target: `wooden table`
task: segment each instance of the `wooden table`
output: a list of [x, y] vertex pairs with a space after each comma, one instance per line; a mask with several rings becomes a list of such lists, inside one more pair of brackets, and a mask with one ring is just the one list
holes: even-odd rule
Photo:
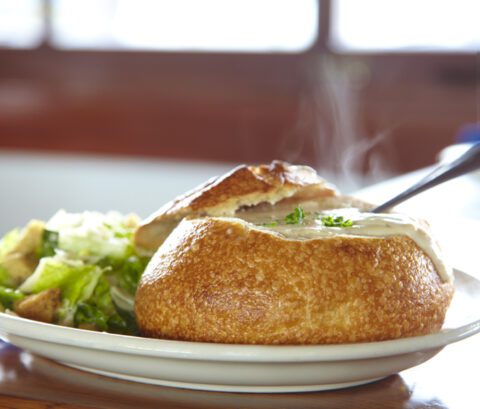
[[279, 409], [286, 408], [356, 408], [360, 409], [413, 408], [478, 408], [480, 377], [480, 334], [466, 340], [448, 346], [431, 360], [419, 366], [368, 385], [340, 390], [314, 393], [282, 394], [245, 394], [206, 392], [132, 383], [83, 372], [31, 354], [6, 343], [0, 343], [0, 408], [78, 408], [87, 407], [110, 408], [183, 408], [265, 408]]

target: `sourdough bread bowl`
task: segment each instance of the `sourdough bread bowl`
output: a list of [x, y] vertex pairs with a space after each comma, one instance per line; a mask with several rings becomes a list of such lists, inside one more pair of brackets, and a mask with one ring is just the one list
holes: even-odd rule
[[[191, 199], [180, 198], [146, 221], [143, 229], [137, 232], [138, 244], [145, 244], [145, 231], [152, 237], [154, 231], [161, 232], [154, 242], [162, 242], [142, 276], [135, 298], [135, 314], [140, 331], [144, 336], [189, 341], [246, 344], [327, 344], [376, 341], [427, 334], [440, 330], [453, 293], [452, 280], [425, 223], [398, 215], [371, 216], [361, 211], [370, 209], [369, 204], [339, 194], [308, 168], [276, 162], [271, 165], [261, 167], [263, 181], [269, 170], [274, 169], [275, 188], [262, 188], [254, 194], [250, 191], [248, 201], [236, 191], [230, 194], [228, 184], [218, 183], [215, 188], [225, 194], [215, 204], [217, 215], [210, 215], [212, 206], [192, 208]], [[174, 227], [165, 240], [165, 231], [158, 227], [164, 222]], [[196, 201], [200, 201], [205, 188], [200, 188], [194, 196]], [[389, 221], [379, 229], [378, 219]], [[305, 182], [298, 173], [309, 176]], [[153, 248], [151, 241], [144, 248]]]
[[299, 203], [309, 199], [317, 199], [334, 196], [337, 192], [334, 187], [330, 185], [311, 168], [306, 166], [298, 166], [279, 161], [274, 161], [268, 165], [251, 166], [241, 165], [224, 175], [214, 178], [167, 203], [142, 223], [135, 233], [135, 240], [137, 247], [150, 251], [156, 250], [184, 217], [227, 216], [233, 216], [238, 212], [259, 204], [274, 204], [292, 201]]

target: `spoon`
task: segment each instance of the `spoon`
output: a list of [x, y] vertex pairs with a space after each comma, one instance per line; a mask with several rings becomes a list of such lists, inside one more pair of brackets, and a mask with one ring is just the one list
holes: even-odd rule
[[455, 160], [450, 163], [435, 168], [431, 173], [409, 188], [383, 204], [370, 211], [373, 213], [381, 213], [414, 196], [428, 189], [452, 179], [476, 170], [480, 168], [480, 143], [477, 143]]

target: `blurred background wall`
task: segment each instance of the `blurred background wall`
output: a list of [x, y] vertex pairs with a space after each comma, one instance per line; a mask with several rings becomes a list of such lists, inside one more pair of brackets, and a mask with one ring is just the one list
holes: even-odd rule
[[275, 158], [306, 163], [332, 172], [340, 177], [389, 175], [405, 172], [433, 163], [440, 149], [452, 143], [460, 126], [479, 120], [479, 94], [480, 2], [473, 0], [442, 1], [384, 0], [157, 0], [0, 0], [0, 149], [76, 153], [88, 153], [169, 159], [190, 159], [219, 162], [264, 162]]

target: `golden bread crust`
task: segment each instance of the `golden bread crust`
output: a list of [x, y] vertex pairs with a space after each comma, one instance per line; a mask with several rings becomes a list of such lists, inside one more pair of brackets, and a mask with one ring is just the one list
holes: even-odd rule
[[336, 195], [336, 190], [317, 175], [313, 169], [305, 166], [296, 166], [280, 161], [274, 161], [268, 165], [251, 166], [241, 165], [225, 175], [214, 178], [166, 204], [141, 224], [135, 235], [135, 243], [137, 247], [152, 251], [157, 249], [175, 227], [181, 219], [187, 216], [199, 217], [206, 216], [233, 216], [240, 208], [264, 202], [274, 204], [284, 199], [294, 197], [298, 200], [303, 200]]
[[143, 335], [170, 339], [209, 342], [251, 344], [326, 344], [377, 341], [432, 333], [440, 329], [453, 294], [453, 284], [442, 282], [429, 257], [409, 237], [395, 236], [383, 238], [371, 238], [339, 236], [308, 240], [290, 240], [237, 219], [208, 217], [203, 219], [183, 220], [157, 252], [143, 275], [136, 295], [135, 310], [138, 325]]

